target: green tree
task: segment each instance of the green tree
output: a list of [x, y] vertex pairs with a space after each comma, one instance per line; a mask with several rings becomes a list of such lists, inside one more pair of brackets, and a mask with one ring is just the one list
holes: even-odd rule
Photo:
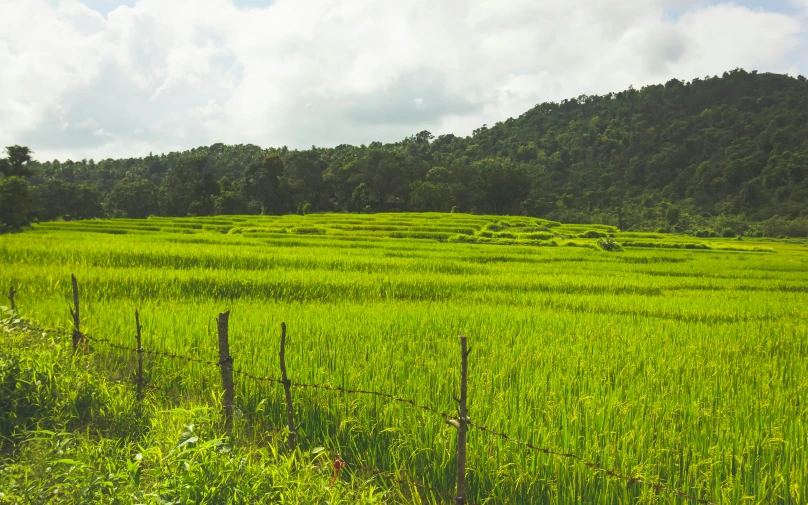
[[666, 216], [666, 220], [669, 225], [674, 226], [678, 224], [680, 219], [681, 212], [679, 208], [675, 206], [671, 205], [667, 209], [665, 216]]
[[283, 181], [289, 190], [293, 203], [293, 208], [297, 209], [306, 203], [310, 203], [314, 210], [320, 210], [320, 204], [322, 199], [323, 181], [323, 173], [326, 169], [326, 165], [315, 148], [305, 151], [292, 151], [286, 158], [284, 162], [284, 168]]
[[263, 158], [260, 162], [254, 163], [248, 168], [240, 185], [240, 194], [249, 206], [253, 201], [262, 214], [277, 214], [281, 212], [282, 204], [279, 192], [280, 178], [285, 170], [283, 161], [278, 153], [271, 153]]
[[357, 172], [355, 179], [365, 183], [368, 190], [368, 200], [376, 200], [378, 210], [385, 210], [390, 200], [401, 198], [405, 196], [408, 182], [405, 170], [405, 161], [401, 153], [394, 151], [388, 151], [378, 147], [371, 147], [357, 164]]
[[216, 215], [233, 215], [248, 214], [248, 206], [247, 204], [239, 193], [234, 191], [224, 191], [215, 200], [214, 210]]
[[161, 207], [167, 215], [175, 216], [198, 215], [211, 215], [214, 210], [214, 200], [218, 192], [218, 186], [213, 176], [207, 169], [207, 157], [202, 155], [193, 155], [180, 158], [173, 170], [169, 171], [161, 186], [160, 193], [162, 202]]
[[6, 147], [7, 159], [0, 159], [0, 175], [9, 177], [13, 176], [26, 177], [33, 175], [32, 171], [27, 165], [32, 159], [32, 151], [27, 147], [15, 145]]
[[352, 194], [352, 201], [354, 209], [358, 212], [362, 211], [367, 207], [368, 203], [369, 195], [369, 191], [366, 184], [364, 182], [357, 185]]
[[61, 218], [68, 220], [102, 218], [105, 214], [102, 203], [102, 196], [98, 189], [88, 184], [79, 184], [55, 180], [51, 180], [34, 188], [35, 205], [39, 220], [50, 220]]
[[152, 181], [141, 178], [122, 180], [114, 186], [107, 197], [106, 207], [109, 214], [114, 217], [143, 218], [159, 213], [158, 200], [158, 188]]
[[33, 199], [28, 182], [24, 178], [17, 176], [0, 178], [0, 232], [19, 231], [30, 223], [31, 216], [33, 209]]
[[450, 170], [444, 167], [438, 166], [429, 170], [425, 177], [426, 181], [415, 181], [410, 184], [410, 209], [416, 211], [447, 212], [458, 205], [466, 188], [458, 183]]
[[530, 185], [525, 173], [506, 159], [496, 158], [487, 158], [475, 164], [478, 174], [476, 184], [482, 196], [481, 204], [486, 211], [496, 214], [501, 213], [520, 213], [519, 203], [527, 197]]

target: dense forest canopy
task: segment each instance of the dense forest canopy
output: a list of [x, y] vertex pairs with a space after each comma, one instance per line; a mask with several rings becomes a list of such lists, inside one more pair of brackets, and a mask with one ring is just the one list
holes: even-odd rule
[[295, 212], [443, 211], [528, 215], [575, 223], [602, 222], [633, 230], [659, 230], [695, 234], [808, 236], [808, 85], [805, 78], [735, 70], [718, 77], [678, 81], [599, 96], [582, 96], [557, 103], [543, 103], [521, 115], [490, 127], [483, 125], [467, 137], [421, 132], [396, 143], [293, 150], [222, 144], [142, 158], [36, 162], [26, 147], [12, 146], [0, 163], [0, 229], [17, 230], [36, 220], [231, 214], [279, 214]]

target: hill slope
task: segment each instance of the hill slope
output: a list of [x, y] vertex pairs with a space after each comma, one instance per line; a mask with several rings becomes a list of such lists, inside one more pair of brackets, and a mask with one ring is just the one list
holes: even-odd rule
[[[808, 185], [808, 85], [805, 78], [734, 70], [718, 77], [668, 83], [599, 96], [583, 96], [558, 103], [542, 103], [515, 119], [480, 128], [467, 138], [422, 132], [396, 143], [290, 151], [286, 148], [263, 149], [253, 145], [214, 145], [183, 152], [135, 159], [21, 164], [19, 152], [10, 152], [5, 174], [29, 170], [28, 180], [34, 187], [29, 203], [0, 211], [4, 216], [16, 212], [40, 220], [110, 216], [144, 217], [151, 214], [168, 216], [358, 210], [458, 211], [529, 215], [570, 222], [602, 222], [634, 230], [660, 229], [693, 233], [708, 228], [726, 234], [808, 236]], [[10, 199], [21, 193], [10, 176], [0, 180], [0, 191]]]

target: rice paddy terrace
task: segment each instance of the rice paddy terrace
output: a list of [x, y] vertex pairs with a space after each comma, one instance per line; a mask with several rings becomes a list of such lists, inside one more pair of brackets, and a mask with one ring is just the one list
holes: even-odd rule
[[[804, 242], [714, 239], [620, 232], [608, 226], [560, 224], [533, 218], [447, 214], [314, 215], [300, 216], [236, 216], [43, 223], [22, 234], [0, 236], [0, 280], [18, 288], [17, 302], [22, 313], [51, 326], [69, 326], [70, 273], [79, 278], [85, 332], [132, 346], [135, 308], [140, 309], [145, 347], [216, 360], [216, 313], [230, 309], [231, 352], [237, 367], [259, 376], [278, 376], [277, 354], [280, 322], [288, 324], [287, 363], [292, 380], [390, 392], [445, 411], [453, 411], [459, 376], [458, 334], [467, 334], [471, 348], [469, 395], [471, 420], [537, 445], [574, 454], [608, 468], [720, 503], [808, 503], [808, 324], [808, 248]], [[384, 399], [296, 389], [293, 395], [305, 446], [337, 445], [345, 455], [447, 491], [453, 490], [455, 430], [438, 417]], [[573, 461], [532, 451], [473, 429], [469, 433], [469, 500], [480, 503], [686, 503], [684, 499], [614, 479]], [[219, 384], [217, 369], [172, 361], [150, 360], [147, 373], [159, 394], [211, 399]], [[239, 380], [236, 394], [238, 407], [280, 427], [285, 423], [281, 386]], [[109, 354], [110, 369], [128, 373], [132, 362]], [[425, 494], [413, 501], [441, 500]]]

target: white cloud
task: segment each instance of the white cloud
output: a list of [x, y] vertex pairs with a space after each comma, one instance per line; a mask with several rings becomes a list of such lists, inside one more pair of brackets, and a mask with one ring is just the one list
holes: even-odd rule
[[702, 0], [515, 0], [507, 2], [468, 0], [381, 2], [370, 0], [277, 0], [268, 7], [240, 10], [229, 0], [140, 0], [131, 7], [117, 7], [105, 17], [75, 0], [3, 0], [0, 9], [0, 145], [20, 143], [32, 146], [40, 159], [127, 156], [220, 142], [301, 147], [396, 140], [424, 129], [437, 133], [469, 134], [476, 127], [518, 115], [539, 102], [624, 89], [679, 78], [704, 77], [737, 67], [766, 71], [798, 72], [806, 62], [796, 49], [804, 46], [806, 15], [775, 14], [730, 4], [708, 5]]

